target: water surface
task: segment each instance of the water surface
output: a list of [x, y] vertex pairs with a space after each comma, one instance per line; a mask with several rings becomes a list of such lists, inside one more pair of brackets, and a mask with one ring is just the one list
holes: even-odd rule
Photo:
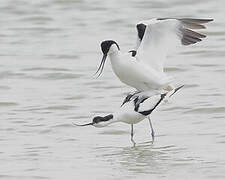
[[[225, 135], [224, 131], [225, 123], [225, 80], [225, 60], [224, 1], [180, 1], [176, 0], [168, 1], [126, 0], [122, 1], [78, 0], [48, 0], [34, 1], [22, 0], [14, 1], [1, 1], [0, 8], [0, 109], [1, 114], [0, 121], [0, 179], [8, 180], [15, 179], [89, 179], [159, 179], [225, 179], [225, 158], [224, 154], [225, 144]], [[135, 140], [138, 146], [133, 149], [130, 139], [130, 126], [118, 123], [102, 129], [92, 128], [77, 128], [72, 126], [72, 122], [83, 123], [89, 122], [94, 115], [111, 113], [118, 108], [126, 92], [132, 90], [117, 79], [113, 73], [108, 62], [102, 76], [98, 80], [92, 77], [101, 59], [99, 44], [103, 39], [115, 39], [120, 45], [124, 52], [134, 47], [135, 37], [134, 24], [143, 19], [168, 16], [214, 18], [214, 22], [209, 24], [204, 32], [209, 37], [199, 44], [181, 49], [179, 53], [170, 57], [166, 69], [168, 73], [175, 76], [178, 82], [185, 84], [185, 88], [172, 98], [170, 103], [162, 105], [152, 116], [156, 137], [155, 143], [151, 145], [148, 120], [135, 125]]]

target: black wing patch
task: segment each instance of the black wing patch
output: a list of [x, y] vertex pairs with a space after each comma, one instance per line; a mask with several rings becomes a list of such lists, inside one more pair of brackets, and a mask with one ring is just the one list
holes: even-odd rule
[[135, 108], [134, 109], [137, 113], [139, 108], [139, 107], [141, 103], [142, 103], [147, 99], [150, 97], [142, 96], [140, 97], [135, 98], [134, 103]]
[[137, 51], [135, 50], [131, 50], [127, 52], [132, 53], [132, 57], [135, 57], [137, 53]]
[[146, 25], [142, 23], [138, 24], [136, 26], [138, 32], [138, 36], [141, 42], [142, 40], [146, 29]]
[[130, 101], [133, 95], [134, 94], [128, 94], [124, 100], [121, 106], [121, 107], [126, 103]]
[[[154, 108], [144, 111], [139, 111], [141, 112], [136, 111], [139, 113], [145, 116], [146, 116], [150, 114], [151, 114], [152, 111], [159, 105], [166, 95], [166, 92], [165, 94], [161, 94], [161, 98], [160, 99], [154, 107]], [[139, 103], [139, 105], [140, 105], [140, 104]]]
[[141, 92], [138, 91], [136, 92], [135, 92], [132, 94], [128, 94], [125, 98], [121, 106], [121, 107], [126, 103], [132, 100], [130, 99], [136, 95], [137, 94]]
[[171, 19], [175, 19], [179, 21], [183, 24], [183, 25], [184, 26], [179, 29], [182, 35], [182, 37], [181, 41], [182, 45], [187, 45], [194, 44], [201, 41], [203, 40], [200, 38], [205, 38], [206, 36], [206, 35], [198, 33], [194, 31], [190, 30], [191, 29], [204, 29], [206, 28], [203, 24], [207, 23], [211, 21], [213, 21], [213, 19], [201, 19], [183, 18], [159, 18], [156, 20], [164, 20]]

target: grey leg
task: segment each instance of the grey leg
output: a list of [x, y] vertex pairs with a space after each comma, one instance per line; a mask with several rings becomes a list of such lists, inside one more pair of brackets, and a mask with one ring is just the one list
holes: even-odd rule
[[155, 134], [154, 131], [151, 121], [150, 117], [148, 116], [149, 121], [151, 130], [152, 142], [153, 144], [154, 140], [155, 135], [153, 134]]
[[133, 144], [134, 148], [135, 147], [135, 143], [136, 144], [134, 140], [133, 139], [134, 132], [133, 131], [133, 124], [131, 124], [131, 140]]

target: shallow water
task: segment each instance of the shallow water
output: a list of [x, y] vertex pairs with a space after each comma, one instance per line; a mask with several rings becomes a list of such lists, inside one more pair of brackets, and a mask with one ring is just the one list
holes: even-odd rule
[[[154, 179], [225, 179], [225, 158], [224, 154], [225, 144], [225, 90], [225, 60], [224, 1], [180, 1], [176, 0], [168, 1], [162, 0], [158, 1], [136, 0], [127, 1], [73, 0], [47, 0], [35, 1], [21, 0], [15, 1], [9, 0], [0, 2], [0, 116], [0, 179], [88, 179]], [[118, 108], [126, 92], [132, 90], [120, 82], [112, 72], [108, 62], [102, 76], [98, 80], [92, 77], [101, 59], [99, 44], [103, 39], [115, 39], [121, 46], [122, 50], [126, 52], [134, 46], [135, 38], [134, 24], [140, 20], [155, 17], [167, 17], [180, 16], [214, 18], [214, 22], [208, 24], [205, 33], [209, 36], [204, 41], [196, 45], [182, 49], [179, 53], [170, 57], [166, 69], [169, 74], [174, 75], [179, 83], [185, 84], [185, 88], [172, 98], [170, 103], [162, 105], [152, 116], [156, 137], [155, 143], [151, 145], [148, 121], [144, 121], [134, 126], [137, 147], [133, 148], [130, 139], [130, 127], [125, 124], [114, 124], [101, 130], [93, 127], [83, 128], [72, 127], [72, 122], [80, 123], [89, 122], [94, 115], [111, 113]]]

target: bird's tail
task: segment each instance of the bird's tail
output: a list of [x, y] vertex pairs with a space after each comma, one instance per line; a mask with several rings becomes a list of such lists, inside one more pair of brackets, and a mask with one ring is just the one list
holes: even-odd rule
[[169, 98], [174, 95], [177, 91], [183, 87], [185, 85], [181, 85], [183, 86], [180, 86], [176, 88], [174, 88], [168, 92], [167, 92], [163, 94], [162, 94], [164, 102], [167, 102], [165, 103], [169, 102]]
[[169, 92], [168, 91], [168, 95], [167, 93], [168, 97], [170, 97], [176, 93], [177, 91], [183, 87], [185, 86], [183, 85], [181, 86], [180, 86]]

